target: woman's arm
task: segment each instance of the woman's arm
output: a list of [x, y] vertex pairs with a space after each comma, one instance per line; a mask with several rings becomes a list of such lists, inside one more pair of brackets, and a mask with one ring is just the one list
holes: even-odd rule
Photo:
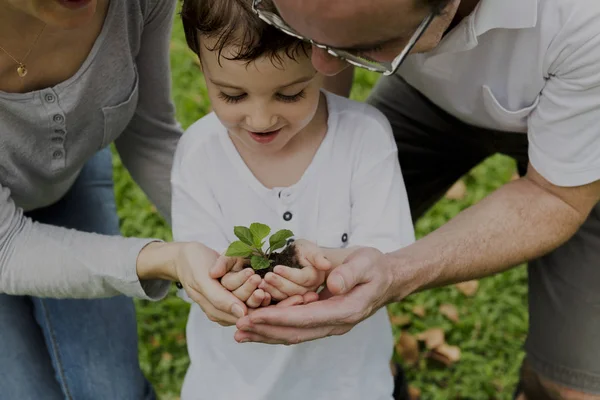
[[158, 299], [167, 294], [169, 282], [160, 280], [140, 281], [137, 274], [137, 258], [140, 251], [153, 239], [142, 239], [126, 238], [89, 233], [38, 223], [24, 216], [22, 210], [16, 206], [10, 195], [10, 190], [0, 186], [0, 293], [16, 295], [32, 295], [42, 297], [65, 298], [92, 298], [113, 296], [122, 293], [129, 296], [150, 299]]
[[170, 221], [170, 211], [171, 195], [169, 182], [173, 158], [177, 143], [182, 133], [175, 119], [175, 112], [171, 97], [171, 78], [169, 49], [174, 12], [177, 0], [154, 0], [148, 2], [154, 5], [148, 12], [143, 29], [140, 51], [136, 58], [139, 83], [139, 99], [136, 111], [126, 130], [115, 142], [117, 149], [126, 168], [155, 205], [163, 217]]

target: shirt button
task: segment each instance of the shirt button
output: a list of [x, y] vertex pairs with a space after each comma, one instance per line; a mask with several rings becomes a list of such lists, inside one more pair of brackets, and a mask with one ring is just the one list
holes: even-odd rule
[[64, 121], [64, 117], [63, 116], [59, 114], [55, 114], [53, 117], [53, 121], [57, 123], [62, 123]]
[[347, 233], [344, 233], [341, 238], [342, 242], [346, 243], [348, 241], [348, 237]]
[[52, 137], [51, 139], [52, 143], [58, 144], [62, 144], [64, 142], [64, 138], [59, 136], [55, 137]]
[[63, 154], [64, 155], [62, 151], [58, 150], [53, 152], [53, 158], [55, 159], [59, 159], [63, 158]]
[[288, 211], [283, 214], [283, 218], [285, 221], [289, 221], [291, 220], [293, 215], [292, 214], [292, 213]]
[[54, 133], [60, 135], [65, 135], [66, 133], [66, 131], [62, 129], [58, 129], [54, 130]]
[[55, 96], [52, 94], [46, 94], [45, 97], [46, 102], [51, 103], [53, 103], [55, 100]]

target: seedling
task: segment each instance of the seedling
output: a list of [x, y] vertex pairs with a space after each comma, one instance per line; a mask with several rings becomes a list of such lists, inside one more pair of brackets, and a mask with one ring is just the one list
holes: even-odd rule
[[[272, 270], [275, 265], [285, 265], [291, 267], [300, 268], [296, 260], [294, 244], [288, 245], [288, 240], [294, 236], [292, 231], [285, 229], [280, 230], [269, 237], [271, 230], [269, 226], [259, 223], [252, 223], [250, 227], [238, 226], [234, 226], [234, 234], [239, 240], [231, 243], [224, 255], [231, 257], [239, 257], [244, 258], [249, 261], [249, 266], [261, 276]], [[264, 251], [267, 236], [269, 245]], [[282, 252], [278, 253], [275, 251], [285, 248]]]

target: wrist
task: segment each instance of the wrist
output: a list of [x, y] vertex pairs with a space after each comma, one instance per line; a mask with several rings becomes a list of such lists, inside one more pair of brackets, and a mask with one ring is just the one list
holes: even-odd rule
[[397, 302], [401, 301], [412, 294], [428, 288], [435, 280], [437, 274], [428, 266], [423, 264], [421, 260], [413, 259], [409, 257], [401, 250], [393, 253], [388, 253], [384, 255], [385, 263], [390, 271], [391, 293], [391, 302]]
[[138, 276], [140, 280], [162, 279], [165, 280], [177, 280], [177, 276], [175, 266], [175, 260], [177, 256], [179, 247], [177, 243], [151, 242], [141, 249], [138, 255], [136, 267]]

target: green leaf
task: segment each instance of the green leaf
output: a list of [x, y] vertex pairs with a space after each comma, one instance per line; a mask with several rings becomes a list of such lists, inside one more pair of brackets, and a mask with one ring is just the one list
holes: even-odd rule
[[239, 238], [242, 242], [250, 246], [254, 246], [252, 232], [247, 227], [241, 226], [235, 226], [234, 228], [234, 232], [235, 236]]
[[248, 257], [252, 254], [253, 250], [251, 247], [241, 241], [236, 241], [231, 243], [226, 252], [225, 255], [229, 257], [244, 257], [244, 258]]
[[285, 229], [278, 231], [269, 238], [270, 250], [271, 252], [281, 248], [285, 246], [287, 242], [287, 239], [291, 238], [294, 235], [292, 231]]
[[250, 226], [250, 230], [252, 234], [253, 238], [253, 244], [258, 248], [262, 249], [261, 246], [262, 241], [268, 236], [271, 230], [268, 226], [260, 223], [252, 223]]
[[251, 265], [254, 270], [260, 270], [265, 269], [270, 267], [271, 261], [263, 257], [254, 255], [251, 259]]

